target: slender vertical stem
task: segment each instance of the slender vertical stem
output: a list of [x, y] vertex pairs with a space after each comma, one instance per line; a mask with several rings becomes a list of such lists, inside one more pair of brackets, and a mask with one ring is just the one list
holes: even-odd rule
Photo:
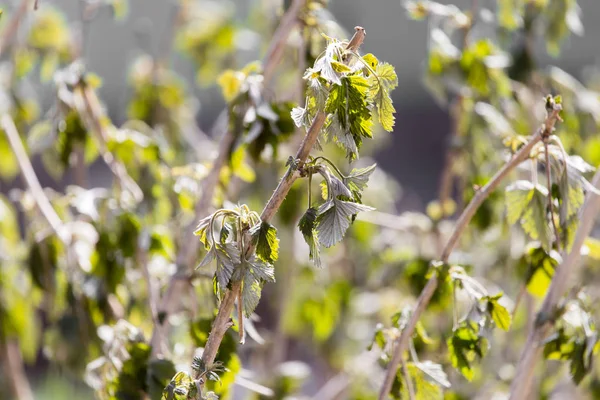
[[75, 145], [74, 154], [74, 165], [72, 169], [74, 181], [77, 185], [84, 188], [88, 186], [87, 181], [87, 167], [85, 161], [85, 150], [82, 144]]
[[7, 382], [10, 387], [9, 392], [13, 394], [15, 400], [33, 400], [34, 398], [29, 381], [28, 381], [23, 362], [20, 349], [17, 341], [9, 338], [0, 337], [0, 359], [4, 373], [7, 378]]
[[44, 192], [41, 186], [26, 152], [16, 127], [12, 118], [7, 114], [3, 114], [0, 119], [0, 123], [8, 139], [11, 148], [19, 165], [22, 174], [36, 204], [38, 208], [54, 232], [61, 241], [67, 245], [70, 241], [70, 236], [63, 227], [63, 224]]
[[406, 362], [407, 361], [403, 359], [401, 363], [402, 372], [403, 372], [404, 379], [406, 382], [410, 400], [414, 400], [416, 399], [414, 387], [413, 383], [410, 376]]
[[[570, 277], [576, 273], [579, 267], [579, 261], [581, 257], [581, 248], [593, 228], [597, 215], [600, 210], [600, 196], [592, 192], [588, 192], [580, 213], [579, 224], [572, 247], [561, 264], [556, 269], [550, 287], [535, 321], [533, 328], [530, 332], [517, 367], [517, 371], [511, 386], [510, 399], [515, 400], [528, 399], [530, 393], [536, 361], [540, 358], [543, 348], [543, 342], [549, 333], [553, 323], [552, 314], [556, 307], [561, 296], [563, 296], [569, 284]], [[600, 189], [600, 170], [595, 175], [592, 182], [593, 186]]]
[[0, 38], [0, 58], [11, 43], [16, 34], [17, 34], [20, 23], [27, 11], [30, 0], [21, 0], [20, 4], [12, 16], [6, 27], [3, 32], [3, 34]]
[[136, 202], [140, 202], [143, 198], [143, 193], [141, 189], [128, 173], [124, 165], [118, 160], [114, 156], [107, 148], [107, 142], [109, 138], [108, 132], [102, 122], [103, 113], [101, 109], [100, 103], [96, 95], [86, 84], [82, 83], [77, 88], [75, 92], [77, 94], [75, 104], [77, 110], [83, 120], [96, 137], [99, 149], [103, 159], [117, 180], [122, 189], [128, 191]]
[[548, 145], [547, 140], [544, 140], [544, 147], [546, 166], [546, 172], [548, 195], [548, 207], [550, 215], [551, 222], [554, 232], [555, 236], [555, 240], [557, 248], [560, 252], [560, 241], [559, 232], [557, 228], [554, 216], [552, 193], [551, 170]]

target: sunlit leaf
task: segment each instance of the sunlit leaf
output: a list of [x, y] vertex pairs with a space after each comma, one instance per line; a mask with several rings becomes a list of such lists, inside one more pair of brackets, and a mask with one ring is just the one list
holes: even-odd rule
[[263, 221], [251, 229], [250, 232], [253, 238], [253, 242], [256, 246], [256, 255], [262, 260], [268, 263], [273, 263], [278, 259], [279, 247], [279, 240], [277, 237], [277, 229], [268, 223]]
[[309, 247], [309, 257], [317, 267], [321, 267], [320, 248], [316, 227], [316, 223], [318, 212], [316, 208], [310, 207], [299, 220], [298, 227]]

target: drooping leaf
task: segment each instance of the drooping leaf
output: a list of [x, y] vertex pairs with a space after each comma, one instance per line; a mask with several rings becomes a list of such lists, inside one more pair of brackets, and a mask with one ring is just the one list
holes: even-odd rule
[[277, 237], [277, 229], [267, 222], [263, 221], [255, 226], [249, 231], [253, 239], [253, 243], [256, 247], [256, 255], [262, 260], [269, 263], [274, 263], [278, 258], [279, 244], [279, 240]]
[[352, 192], [355, 200], [360, 201], [362, 192], [367, 185], [369, 179], [376, 167], [376, 163], [368, 167], [357, 169], [353, 169], [348, 176], [343, 179], [344, 185], [348, 187]]
[[427, 376], [433, 380], [439, 385], [446, 388], [450, 388], [451, 385], [446, 374], [443, 370], [441, 365], [428, 360], [424, 361], [415, 363], [415, 366], [425, 373]]
[[330, 247], [339, 242], [343, 237], [350, 224], [349, 218], [353, 215], [359, 212], [372, 210], [374, 208], [360, 204], [333, 198], [322, 205], [319, 209], [319, 214], [317, 220], [317, 229], [319, 242], [326, 247]]
[[502, 292], [494, 296], [488, 296], [484, 298], [487, 302], [486, 310], [489, 314], [496, 325], [496, 326], [505, 331], [507, 331], [510, 329], [511, 321], [511, 316], [507, 309], [497, 301], [503, 296]]
[[216, 260], [216, 277], [220, 287], [224, 291], [227, 287], [236, 266], [239, 265], [241, 253], [237, 243], [213, 243], [212, 246], [197, 268], [203, 267], [209, 264], [211, 261]]
[[298, 227], [309, 247], [309, 257], [317, 267], [321, 268], [320, 247], [318, 239], [318, 235], [316, 229], [316, 222], [318, 214], [318, 210], [316, 208], [310, 207], [301, 218], [298, 224]]
[[482, 358], [487, 350], [487, 340], [479, 334], [479, 326], [475, 323], [471, 321], [463, 321], [460, 325], [453, 333], [447, 342], [450, 360], [452, 364], [467, 380], [471, 381], [474, 376], [474, 370], [471, 364], [478, 358]]
[[521, 268], [524, 274], [528, 292], [534, 296], [542, 298], [545, 295], [550, 285], [556, 267], [561, 261], [560, 255], [555, 251], [548, 252], [541, 246], [530, 248], [520, 261]]
[[259, 302], [264, 283], [271, 283], [275, 282], [273, 266], [252, 255], [249, 260], [242, 264], [240, 271], [244, 274], [242, 280], [242, 298], [244, 314], [248, 317], [254, 312]]
[[375, 70], [376, 76], [369, 77], [371, 85], [370, 94], [377, 109], [378, 117], [382, 126], [386, 131], [391, 132], [395, 123], [395, 119], [394, 115], [395, 111], [389, 92], [397, 87], [398, 81], [397, 76], [395, 72], [394, 67], [387, 63], [383, 62], [384, 63], [378, 63]]
[[514, 224], [520, 221], [523, 230], [534, 240], [539, 240], [545, 248], [549, 250], [551, 246], [551, 232], [546, 212], [547, 200], [547, 190], [541, 186], [536, 186], [528, 181], [518, 181], [508, 187], [506, 191], [507, 211], [508, 223]]
[[530, 203], [535, 187], [530, 181], [519, 180], [510, 185], [506, 189], [506, 200], [507, 218], [510, 225], [516, 224], [522, 216]]

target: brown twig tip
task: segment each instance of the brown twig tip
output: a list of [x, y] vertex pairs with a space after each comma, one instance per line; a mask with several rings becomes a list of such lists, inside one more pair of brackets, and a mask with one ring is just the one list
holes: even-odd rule
[[363, 43], [366, 36], [366, 32], [364, 28], [360, 26], [356, 26], [355, 28], [355, 32], [353, 36], [349, 42], [346, 48], [350, 51], [358, 51], [359, 48], [362, 44]]

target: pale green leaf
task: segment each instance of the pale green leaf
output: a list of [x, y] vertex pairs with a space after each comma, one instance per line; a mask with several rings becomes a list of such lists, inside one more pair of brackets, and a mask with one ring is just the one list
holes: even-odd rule
[[506, 192], [506, 200], [507, 218], [510, 225], [516, 224], [520, 219], [527, 208], [532, 198], [535, 187], [530, 181], [520, 180], [507, 187]]
[[339, 242], [343, 237], [350, 224], [349, 217], [362, 211], [370, 211], [374, 208], [360, 204], [341, 200], [333, 198], [322, 205], [319, 209], [319, 214], [317, 220], [317, 229], [319, 242], [326, 247], [330, 247]]

